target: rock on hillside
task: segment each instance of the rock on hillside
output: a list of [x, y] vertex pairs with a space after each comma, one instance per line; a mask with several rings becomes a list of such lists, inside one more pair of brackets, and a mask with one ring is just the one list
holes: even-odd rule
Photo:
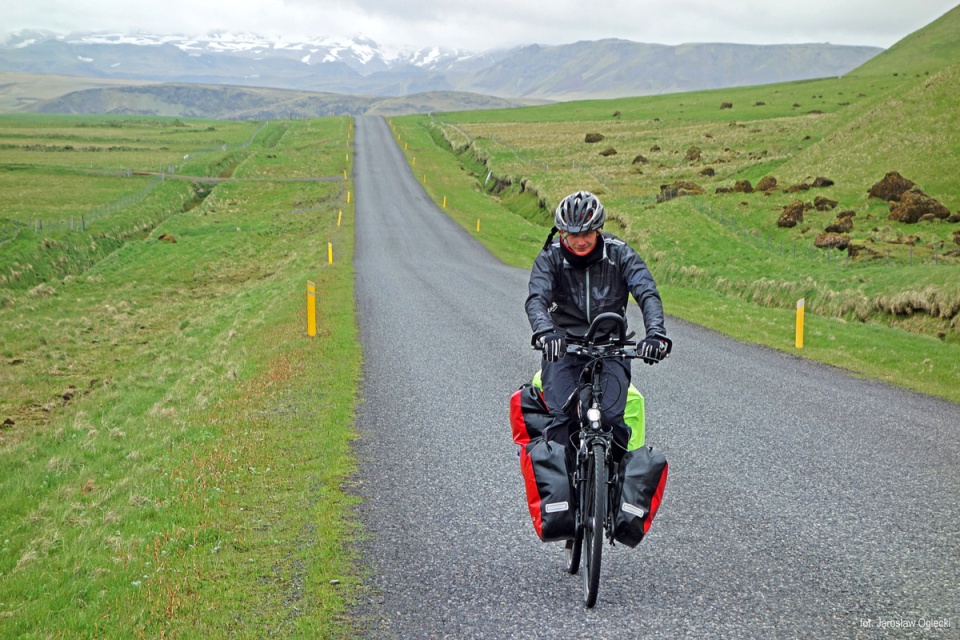
[[891, 202], [891, 212], [888, 219], [911, 224], [915, 223], [928, 216], [939, 219], [947, 219], [950, 215], [950, 210], [936, 199], [931, 197], [918, 189], [913, 189], [901, 195], [899, 204]]
[[886, 174], [883, 179], [873, 185], [868, 191], [868, 196], [881, 198], [887, 201], [900, 201], [902, 194], [913, 188], [915, 184], [913, 181], [905, 178], [896, 171], [891, 171]]
[[805, 204], [801, 200], [797, 200], [785, 206], [777, 222], [777, 226], [783, 228], [793, 228], [804, 219]]

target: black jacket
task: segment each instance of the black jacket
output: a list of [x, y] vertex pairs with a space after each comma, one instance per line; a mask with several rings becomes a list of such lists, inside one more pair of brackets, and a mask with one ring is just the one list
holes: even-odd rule
[[558, 239], [544, 249], [535, 260], [529, 282], [529, 293], [525, 306], [529, 321], [535, 335], [555, 330], [574, 336], [585, 335], [593, 318], [604, 312], [613, 311], [625, 316], [629, 293], [633, 294], [643, 313], [646, 337], [665, 332], [662, 302], [654, 280], [645, 263], [633, 249], [623, 241], [609, 233], [601, 233], [602, 251], [597, 250], [591, 264], [576, 266], [567, 259]]

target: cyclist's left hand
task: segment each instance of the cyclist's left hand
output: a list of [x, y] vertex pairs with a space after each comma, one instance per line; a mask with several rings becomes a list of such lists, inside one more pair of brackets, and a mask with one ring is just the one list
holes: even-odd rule
[[658, 363], [667, 356], [667, 343], [659, 338], [653, 337], [647, 337], [637, 345], [637, 353], [647, 364], [652, 365]]

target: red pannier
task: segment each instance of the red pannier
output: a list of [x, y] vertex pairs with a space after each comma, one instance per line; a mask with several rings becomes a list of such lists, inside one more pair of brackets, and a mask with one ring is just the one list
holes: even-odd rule
[[512, 395], [510, 405], [510, 419], [514, 443], [519, 445], [520, 463], [528, 505], [534, 528], [539, 538], [545, 542], [570, 539], [575, 535], [575, 512], [572, 489], [565, 448], [562, 444], [545, 440], [543, 436], [552, 419], [544, 402], [541, 390], [530, 384], [524, 384]]
[[510, 419], [514, 443], [524, 446], [532, 440], [541, 436], [551, 421], [551, 417], [543, 399], [541, 390], [528, 383], [521, 386], [512, 396], [510, 402]]
[[668, 464], [663, 453], [654, 447], [643, 447], [625, 453], [619, 465], [614, 516], [614, 539], [631, 547], [637, 546], [643, 538], [647, 534], [661, 504], [668, 473]]
[[538, 437], [522, 446], [520, 452], [521, 471], [523, 476], [528, 506], [535, 530], [539, 538], [544, 542], [572, 539], [575, 534], [576, 526], [572, 484], [567, 467], [567, 459], [564, 445]]

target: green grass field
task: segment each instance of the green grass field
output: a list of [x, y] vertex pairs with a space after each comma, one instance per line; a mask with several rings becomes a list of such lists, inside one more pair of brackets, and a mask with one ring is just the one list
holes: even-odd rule
[[[0, 286], [0, 496], [0, 637], [352, 637], [346, 606], [357, 593], [360, 578], [348, 543], [358, 534], [343, 487], [353, 470], [349, 446], [361, 357], [353, 318], [352, 207], [346, 204], [350, 120], [343, 118], [283, 123], [186, 123], [171, 125], [124, 119], [115, 127], [76, 127], [84, 118], [1, 119], [0, 140], [23, 128], [42, 138], [46, 126], [57, 144], [86, 144], [99, 133], [140, 140], [144, 160], [131, 168], [139, 172], [207, 146], [206, 133], [229, 140], [227, 150], [203, 153], [207, 164], [184, 164], [204, 176], [226, 163], [237, 180], [216, 185], [195, 202], [190, 180], [167, 180], [141, 202], [111, 212], [85, 232], [26, 233], [3, 247], [2, 274], [26, 268], [9, 257], [14, 246], [48, 262], [75, 261], [80, 247], [117, 235], [148, 208], [157, 213], [152, 221], [73, 274], [47, 276], [40, 285], [24, 288], [9, 279]], [[44, 176], [51, 188], [24, 200], [23, 215], [37, 214], [50, 202], [69, 203], [72, 189], [78, 204], [112, 200], [127, 192], [133, 177], [103, 177], [114, 157], [101, 153], [86, 179], [57, 152], [43, 152], [38, 159], [12, 158], [26, 176]], [[306, 338], [306, 281], [315, 281], [319, 303], [317, 337]], [[327, 242], [334, 243], [336, 262], [327, 265]]]

